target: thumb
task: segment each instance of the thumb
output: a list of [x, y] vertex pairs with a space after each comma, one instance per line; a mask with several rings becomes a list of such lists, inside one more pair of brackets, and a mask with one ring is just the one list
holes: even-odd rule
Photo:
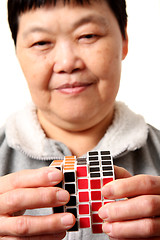
[[119, 179], [131, 177], [133, 176], [125, 169], [121, 167], [115, 166], [114, 165], [115, 179]]

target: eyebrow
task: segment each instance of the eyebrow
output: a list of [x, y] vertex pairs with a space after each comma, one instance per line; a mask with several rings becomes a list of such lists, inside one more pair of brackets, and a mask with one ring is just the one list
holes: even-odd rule
[[52, 31], [47, 29], [47, 28], [42, 27], [38, 26], [34, 26], [26, 30], [23, 34], [23, 35], [25, 38], [28, 34], [36, 32], [41, 32], [45, 33], [52, 34]]
[[[85, 16], [74, 23], [73, 24], [71, 27], [71, 28], [75, 29], [85, 24], [90, 23], [94, 23], [98, 25], [105, 26], [103, 27], [108, 27], [108, 21], [103, 17], [95, 15], [91, 14], [93, 15], [89, 15]], [[39, 26], [34, 26], [26, 30], [23, 34], [23, 35], [25, 38], [28, 34], [36, 32], [42, 32], [44, 33], [53, 34], [52, 30]]]
[[108, 22], [107, 19], [106, 19], [103, 17], [98, 15], [94, 15], [92, 14], [90, 15], [86, 15], [88, 16], [84, 17], [73, 24], [73, 28], [77, 28], [82, 25], [89, 23], [94, 23], [100, 25], [104, 25], [102, 26], [106, 27], [108, 26]]

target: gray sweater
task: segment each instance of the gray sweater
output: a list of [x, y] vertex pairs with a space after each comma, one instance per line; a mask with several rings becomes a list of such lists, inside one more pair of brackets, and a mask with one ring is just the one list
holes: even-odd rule
[[[107, 130], [105, 134], [98, 144], [93, 150], [110, 150], [114, 160], [114, 164], [126, 168], [132, 175], [141, 174], [160, 175], [160, 131], [146, 124], [143, 117], [132, 112], [127, 106], [122, 103], [117, 102], [115, 105], [115, 114], [113, 123]], [[21, 111], [11, 116], [6, 123], [6, 125], [0, 129], [0, 172], [1, 176], [10, 173], [25, 169], [31, 169], [40, 168], [44, 166], [49, 166], [52, 161], [57, 158], [63, 158], [63, 156], [72, 155], [69, 149], [63, 143], [47, 138], [40, 125], [37, 118], [35, 105], [31, 104]], [[107, 235], [103, 234], [92, 234], [90, 228], [73, 233], [67, 233], [66, 240], [72, 240], [77, 239], [81, 240], [100, 239], [98, 240], [108, 239]], [[26, 213], [32, 215], [52, 214], [52, 209], [43, 209], [27, 210]]]

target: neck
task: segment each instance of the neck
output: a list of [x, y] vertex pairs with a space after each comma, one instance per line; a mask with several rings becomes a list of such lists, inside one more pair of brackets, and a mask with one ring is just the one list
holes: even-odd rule
[[38, 114], [39, 120], [43, 129], [45, 132], [47, 137], [62, 142], [69, 148], [73, 155], [79, 157], [83, 155], [88, 151], [94, 148], [105, 134], [107, 129], [110, 125], [112, 121], [113, 117], [113, 110], [112, 113], [97, 124], [91, 127], [84, 130], [79, 131], [75, 131], [67, 130], [51, 123], [51, 122], [47, 121], [47, 119], [43, 117], [43, 116], [39, 111]]

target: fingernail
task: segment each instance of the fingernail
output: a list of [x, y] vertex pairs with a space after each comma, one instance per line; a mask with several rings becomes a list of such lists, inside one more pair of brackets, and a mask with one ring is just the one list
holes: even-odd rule
[[62, 174], [59, 170], [55, 169], [55, 170], [48, 173], [48, 178], [50, 182], [55, 183], [60, 182], [62, 179]]
[[108, 209], [102, 207], [98, 212], [99, 217], [104, 220], [105, 219], [109, 218], [108, 217]]
[[109, 184], [108, 184], [102, 187], [102, 195], [105, 197], [110, 197], [114, 195], [114, 191], [113, 187]]
[[72, 214], [68, 214], [64, 215], [61, 219], [61, 221], [62, 225], [66, 225], [64, 226], [69, 227], [72, 225], [73, 225], [74, 222]]
[[106, 223], [104, 223], [102, 227], [102, 229], [104, 233], [111, 234], [112, 230], [112, 224]]
[[62, 203], [68, 202], [69, 198], [69, 193], [65, 190], [59, 189], [61, 190], [58, 190], [56, 195], [57, 199], [57, 201], [64, 202]]

